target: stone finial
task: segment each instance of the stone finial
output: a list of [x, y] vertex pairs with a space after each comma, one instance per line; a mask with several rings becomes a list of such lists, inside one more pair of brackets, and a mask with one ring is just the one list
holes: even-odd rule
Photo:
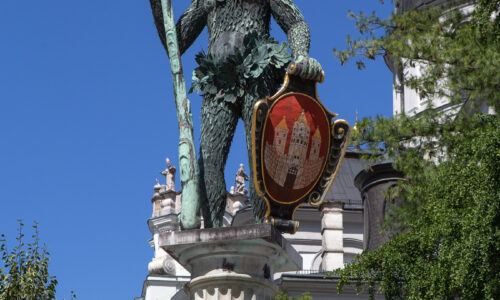
[[158, 215], [161, 209], [161, 202], [162, 198], [160, 194], [161, 189], [162, 187], [157, 178], [156, 180], [156, 185], [154, 186], [154, 190], [155, 192], [151, 200], [153, 203], [153, 217]]
[[161, 175], [165, 176], [166, 182], [166, 189], [167, 191], [172, 190], [170, 191], [175, 191], [175, 180], [176, 168], [173, 166], [172, 166], [169, 158], [166, 158], [166, 166], [167, 166], [165, 170], [160, 172]]
[[244, 164], [240, 164], [240, 166], [235, 176], [235, 188], [233, 193], [236, 194], [245, 195], [249, 192], [248, 191], [245, 186], [246, 183], [249, 179], [248, 175], [245, 172], [244, 168]]
[[161, 186], [162, 188], [161, 184], [160, 184], [158, 179], [156, 179], [156, 185], [154, 186], [154, 190], [155, 192], [152, 199], [153, 202], [157, 200], [159, 200], [161, 199], [160, 194]]

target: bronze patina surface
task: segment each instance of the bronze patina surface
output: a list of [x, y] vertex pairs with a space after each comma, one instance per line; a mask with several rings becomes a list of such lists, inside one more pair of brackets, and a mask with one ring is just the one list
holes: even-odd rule
[[[257, 101], [275, 93], [283, 79], [286, 56], [282, 47], [269, 38], [270, 22], [272, 16], [287, 36], [292, 59], [300, 71], [296, 75], [306, 80], [317, 80], [323, 77], [320, 64], [308, 56], [310, 43], [309, 28], [300, 12], [292, 0], [193, 0], [190, 6], [177, 21], [175, 31], [169, 30], [172, 26], [167, 26], [167, 12], [171, 10], [171, 0], [150, 0], [155, 22], [161, 41], [169, 53], [170, 60], [175, 55], [181, 55], [194, 41], [206, 25], [209, 35], [209, 42], [207, 53], [199, 56], [197, 60], [200, 64], [194, 75], [194, 87], [203, 93], [203, 99], [201, 117], [201, 137], [199, 157], [199, 195], [183, 194], [183, 226], [198, 224], [189, 218], [195, 218], [198, 205], [201, 205], [206, 227], [221, 227], [226, 201], [226, 186], [224, 176], [224, 168], [235, 129], [239, 118], [244, 121], [249, 161], [252, 161], [251, 138], [253, 108]], [[262, 222], [266, 213], [267, 207], [265, 200], [256, 193], [251, 167], [250, 196], [256, 222]], [[186, 147], [178, 154], [192, 159], [196, 156], [190, 147]], [[172, 32], [176, 32], [178, 47], [177, 53], [171, 53]], [[231, 72], [219, 72], [216, 66], [224, 66], [223, 71], [230, 68]], [[184, 167], [181, 160], [181, 180], [184, 184], [182, 177]], [[196, 169], [185, 168], [196, 176]], [[185, 160], [190, 166], [194, 166], [193, 161]], [[183, 89], [178, 84], [175, 88]], [[191, 193], [198, 193], [195, 188]]]

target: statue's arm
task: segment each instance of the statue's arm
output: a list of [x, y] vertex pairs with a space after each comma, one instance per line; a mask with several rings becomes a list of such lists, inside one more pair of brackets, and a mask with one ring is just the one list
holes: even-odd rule
[[[183, 54], [192, 44], [202, 31], [206, 24], [207, 18], [207, 13], [204, 7], [202, 0], [193, 0], [190, 6], [180, 17], [176, 25], [176, 29], [179, 48], [180, 53]], [[161, 4], [161, 0], [150, 0], [152, 10], [156, 27], [161, 41], [166, 50], [167, 48], [165, 38], [165, 31], [163, 21], [163, 17]]]
[[305, 21], [303, 16], [299, 10], [294, 4], [292, 0], [270, 0], [271, 14], [278, 24], [287, 35], [289, 46], [298, 71], [295, 75], [302, 77], [304, 79], [322, 81], [323, 75], [322, 67], [317, 60], [309, 57], [310, 39], [310, 32], [309, 27]]
[[301, 56], [307, 57], [309, 53], [310, 41], [310, 34], [309, 27], [305, 21], [303, 16], [292, 0], [270, 0], [271, 13], [277, 23], [287, 35], [288, 41], [294, 60], [297, 60]]

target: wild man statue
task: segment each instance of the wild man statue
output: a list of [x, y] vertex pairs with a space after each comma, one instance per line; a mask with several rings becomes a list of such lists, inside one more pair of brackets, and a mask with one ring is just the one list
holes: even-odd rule
[[[284, 77], [284, 70], [291, 58], [300, 68], [299, 77], [309, 80], [317, 79], [323, 71], [320, 65], [315, 59], [309, 57], [310, 36], [309, 28], [300, 12], [291, 0], [193, 0], [190, 6], [179, 19], [176, 25], [177, 36], [180, 54], [184, 53], [207, 25], [209, 41], [207, 53], [201, 53], [196, 57], [199, 67], [194, 70], [192, 90], [203, 93], [203, 101], [201, 111], [201, 135], [199, 163], [201, 206], [206, 227], [221, 227], [226, 202], [226, 186], [224, 176], [224, 168], [238, 119], [242, 117], [245, 127], [249, 163], [252, 162], [251, 144], [252, 116], [254, 104], [260, 99], [270, 96], [276, 92]], [[250, 167], [250, 197], [256, 222], [262, 222], [267, 208], [265, 200], [257, 195], [254, 187], [252, 169]], [[163, 23], [161, 0], [150, 0], [157, 30], [163, 45], [167, 48]], [[292, 56], [288, 54], [287, 45], [278, 43], [269, 37], [271, 15], [287, 35], [289, 46]]]

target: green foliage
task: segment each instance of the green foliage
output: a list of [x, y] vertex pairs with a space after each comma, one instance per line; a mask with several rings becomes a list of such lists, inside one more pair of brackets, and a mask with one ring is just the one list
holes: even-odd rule
[[292, 298], [287, 294], [284, 292], [280, 290], [278, 294], [276, 295], [275, 300], [311, 300], [313, 299], [309, 292], [307, 292], [298, 297], [294, 297]]
[[[27, 300], [42, 300], [55, 299], [57, 281], [54, 276], [50, 276], [48, 271], [49, 255], [46, 245], [40, 247], [40, 243], [37, 222], [32, 226], [35, 232], [30, 243], [25, 244], [23, 231], [24, 225], [20, 220], [19, 223], [17, 245], [11, 250], [7, 250], [7, 243], [3, 234], [1, 235], [0, 244], [0, 252], [2, 265], [0, 263], [0, 300], [16, 300], [20, 299]], [[76, 299], [76, 295], [71, 291], [71, 299]]]
[[388, 299], [480, 299], [500, 299], [500, 119], [495, 116], [477, 115], [467, 120], [471, 129], [452, 135], [448, 135], [446, 144], [451, 146], [447, 152], [447, 158], [438, 165], [430, 164], [419, 172], [410, 172], [406, 183], [402, 186], [406, 203], [418, 208], [417, 212], [407, 211], [403, 219], [405, 230], [397, 234], [377, 251], [363, 253], [343, 270], [337, 270], [341, 275], [339, 290], [355, 277], [359, 289], [366, 285], [372, 289], [378, 285]]
[[358, 68], [364, 68], [366, 59], [373, 60], [378, 56], [385, 56], [393, 63], [395, 68], [400, 70], [419, 69], [420, 75], [403, 74], [400, 83], [417, 91], [423, 99], [430, 99], [437, 96], [450, 98], [455, 104], [473, 100], [486, 100], [496, 111], [500, 111], [500, 71], [500, 22], [500, 18], [496, 17], [500, 0], [479, 0], [476, 9], [471, 15], [464, 14], [458, 9], [446, 7], [436, 7], [407, 11], [400, 15], [395, 14], [388, 18], [381, 18], [374, 13], [369, 15], [349, 13], [350, 18], [354, 18], [362, 37], [355, 39], [347, 38], [348, 49], [341, 51], [334, 49], [334, 53], [342, 64], [356, 56]]
[[400, 83], [417, 91], [422, 99], [431, 100], [438, 96], [447, 98], [455, 105], [454, 115], [434, 110], [429, 100], [428, 109], [413, 118], [402, 113], [390, 119], [380, 116], [362, 119], [353, 132], [353, 146], [370, 150], [372, 159], [394, 158], [394, 168], [405, 173], [406, 180], [401, 182], [389, 192], [391, 197], [400, 197], [402, 203], [388, 214], [385, 226], [391, 232], [397, 232], [390, 241], [376, 251], [363, 253], [344, 269], [334, 271], [340, 276], [339, 293], [345, 284], [355, 283], [359, 289], [366, 288], [372, 296], [378, 288], [389, 299], [500, 299], [500, 121], [497, 115], [491, 116], [472, 114], [477, 103], [485, 102], [500, 112], [500, 18], [496, 16], [500, 6], [500, 0], [478, 0], [473, 14], [465, 15], [456, 9], [445, 7], [412, 10], [383, 20], [376, 15], [350, 14], [363, 37], [355, 40], [348, 38], [348, 50], [334, 52], [342, 64], [354, 57], [358, 57], [357, 66], [362, 69], [366, 59], [374, 59], [378, 56], [387, 56], [397, 70], [420, 69], [418, 77], [404, 72]]
[[235, 54], [230, 56], [222, 61], [217, 60], [214, 56], [201, 53], [196, 56], [196, 60], [199, 65], [193, 72], [193, 81], [192, 86], [189, 92], [194, 92], [207, 94], [212, 96], [215, 100], [222, 99], [228, 102], [234, 103], [238, 97], [244, 96], [250, 100], [254, 100], [256, 95], [262, 94], [262, 91], [267, 92], [266, 82], [260, 78], [266, 72], [271, 78], [278, 77], [280, 81], [282, 76], [275, 76], [281, 73], [285, 66], [290, 61], [291, 56], [288, 52], [286, 43], [279, 44], [267, 35], [263, 36], [256, 33], [250, 33], [245, 39], [244, 45], [245, 50], [241, 51], [237, 50]]

